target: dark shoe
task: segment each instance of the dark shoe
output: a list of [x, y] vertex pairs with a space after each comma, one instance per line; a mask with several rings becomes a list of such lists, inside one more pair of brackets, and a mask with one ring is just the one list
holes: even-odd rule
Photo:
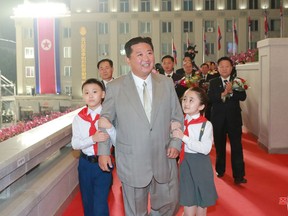
[[216, 173], [216, 174], [218, 178], [222, 178], [224, 175], [224, 173]]
[[238, 184], [243, 184], [247, 183], [247, 179], [243, 178], [235, 178], [234, 181], [235, 184], [240, 185]]

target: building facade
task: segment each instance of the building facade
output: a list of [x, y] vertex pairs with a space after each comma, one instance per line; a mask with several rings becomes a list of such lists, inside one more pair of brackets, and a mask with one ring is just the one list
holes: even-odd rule
[[[129, 68], [125, 60], [124, 44], [131, 38], [138, 36], [147, 36], [152, 38], [155, 52], [156, 62], [160, 62], [162, 56], [172, 53], [172, 43], [174, 43], [177, 53], [178, 64], [177, 68], [181, 68], [181, 61], [188, 43], [195, 45], [198, 52], [194, 61], [199, 65], [206, 61], [216, 61], [219, 57], [247, 51], [250, 48], [256, 48], [257, 41], [261, 40], [267, 37], [288, 37], [288, 29], [283, 27], [281, 34], [280, 8], [282, 3], [283, 23], [287, 25], [288, 0], [172, 0], [80, 0], [70, 0], [70, 16], [58, 18], [58, 31], [60, 83], [60, 90], [57, 94], [72, 95], [72, 99], [79, 99], [81, 95], [81, 85], [84, 80], [91, 77], [99, 78], [97, 67], [97, 62], [104, 58], [111, 58], [114, 63], [114, 78], [128, 73]], [[35, 70], [36, 63], [35, 58], [35, 31], [33, 18], [15, 18], [17, 50], [17, 91], [19, 95], [33, 94], [36, 85]], [[268, 35], [265, 37], [265, 13], [269, 27]], [[218, 51], [218, 28], [221, 32], [220, 49]], [[238, 41], [235, 40], [235, 33], [238, 37]], [[249, 36], [249, 22], [251, 31]], [[205, 49], [209, 52], [205, 54]]]

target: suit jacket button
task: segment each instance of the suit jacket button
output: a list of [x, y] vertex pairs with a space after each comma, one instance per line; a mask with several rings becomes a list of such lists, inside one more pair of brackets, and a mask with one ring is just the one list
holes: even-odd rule
[[150, 128], [150, 131], [152, 131], [152, 128]]

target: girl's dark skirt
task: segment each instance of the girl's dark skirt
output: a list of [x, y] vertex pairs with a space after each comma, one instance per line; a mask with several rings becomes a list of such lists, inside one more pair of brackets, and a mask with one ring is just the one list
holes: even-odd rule
[[213, 171], [211, 161], [209, 155], [206, 155], [198, 153], [185, 153], [184, 159], [180, 166], [180, 204], [184, 206], [199, 206], [203, 208], [210, 206], [215, 205], [216, 201], [218, 197], [215, 186], [214, 182]]

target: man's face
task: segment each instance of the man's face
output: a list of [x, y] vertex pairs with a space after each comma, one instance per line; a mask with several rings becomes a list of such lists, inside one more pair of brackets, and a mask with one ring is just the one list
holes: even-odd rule
[[201, 67], [201, 71], [203, 75], [206, 75], [208, 73], [209, 69], [210, 68], [206, 65], [204, 65]]
[[139, 43], [132, 46], [131, 45], [132, 51], [132, 52], [129, 58], [127, 56], [126, 60], [130, 67], [131, 67], [131, 71], [137, 76], [143, 79], [146, 79], [147, 77], [151, 72], [154, 66], [155, 62], [154, 52], [153, 51], [150, 45], [146, 43]]
[[99, 73], [102, 80], [109, 81], [112, 79], [113, 71], [113, 67], [111, 67], [108, 61], [103, 61], [105, 62], [101, 62], [99, 66]]
[[162, 66], [164, 70], [167, 74], [169, 74], [173, 72], [174, 64], [174, 62], [169, 58], [165, 58], [164, 60], [163, 58], [162, 65]]
[[218, 68], [219, 72], [221, 76], [221, 77], [225, 78], [225, 79], [229, 77], [231, 73], [233, 68], [232, 67], [231, 63], [227, 60], [223, 60], [219, 63]]
[[190, 63], [188, 60], [183, 66], [184, 71], [186, 75], [188, 75], [192, 74], [193, 70], [193, 66], [190, 60]]

